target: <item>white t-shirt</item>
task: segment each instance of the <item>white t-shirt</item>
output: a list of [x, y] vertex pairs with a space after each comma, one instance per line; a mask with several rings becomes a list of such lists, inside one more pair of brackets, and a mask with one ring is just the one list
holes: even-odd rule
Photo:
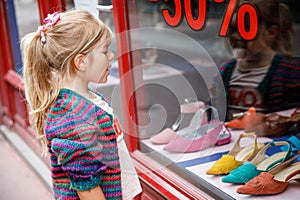
[[[131, 200], [137, 195], [142, 192], [142, 189], [135, 169], [131, 158], [126, 145], [125, 140], [124, 142], [123, 132], [120, 133], [117, 138], [118, 146], [118, 150], [120, 163], [121, 173], [121, 178], [122, 192], [123, 200]], [[103, 101], [101, 97], [100, 97], [96, 95], [95, 94], [96, 98], [90, 100], [105, 111], [110, 114], [116, 119], [116, 117], [113, 113], [113, 109], [112, 108], [107, 102]], [[118, 123], [117, 126], [119, 126]], [[115, 120], [114, 121], [115, 124]]]
[[229, 120], [232, 118], [232, 114], [247, 111], [251, 107], [255, 107], [257, 112], [265, 112], [264, 105], [264, 95], [258, 90], [258, 86], [265, 76], [270, 66], [267, 66], [255, 69], [244, 70], [239, 68], [238, 63], [234, 70], [231, 79], [229, 83], [229, 95], [227, 115], [227, 119]]

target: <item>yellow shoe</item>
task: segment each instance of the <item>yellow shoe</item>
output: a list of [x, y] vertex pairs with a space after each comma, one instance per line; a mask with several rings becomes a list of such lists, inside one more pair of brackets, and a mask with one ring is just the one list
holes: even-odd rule
[[236, 160], [234, 156], [226, 154], [227, 155], [223, 155], [220, 159], [216, 161], [212, 167], [206, 171], [206, 174], [215, 175], [227, 174], [234, 169], [242, 165], [244, 163]]
[[[206, 171], [206, 174], [213, 175], [218, 175], [227, 174], [234, 169], [242, 165], [244, 161], [248, 160], [250, 161], [264, 145], [264, 144], [257, 143], [257, 138], [254, 132], [250, 132], [252, 133], [246, 133], [240, 134], [239, 138], [236, 140], [234, 145], [230, 152], [228, 154], [224, 155], [218, 160], [214, 163], [212, 167]], [[240, 139], [244, 137], [253, 137], [254, 139], [254, 144], [252, 144], [248, 145], [243, 148], [240, 147]]]

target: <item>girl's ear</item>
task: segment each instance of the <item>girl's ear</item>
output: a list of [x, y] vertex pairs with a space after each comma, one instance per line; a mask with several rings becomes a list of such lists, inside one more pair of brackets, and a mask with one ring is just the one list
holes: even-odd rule
[[74, 59], [74, 64], [76, 69], [80, 71], [84, 71], [86, 70], [86, 66], [84, 64], [85, 56], [82, 54], [77, 54]]

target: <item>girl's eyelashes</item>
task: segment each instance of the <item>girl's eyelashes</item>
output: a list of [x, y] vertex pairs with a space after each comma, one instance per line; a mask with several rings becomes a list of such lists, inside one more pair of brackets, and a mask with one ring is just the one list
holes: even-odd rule
[[103, 53], [108, 54], [113, 51], [110, 50], [108, 49]]

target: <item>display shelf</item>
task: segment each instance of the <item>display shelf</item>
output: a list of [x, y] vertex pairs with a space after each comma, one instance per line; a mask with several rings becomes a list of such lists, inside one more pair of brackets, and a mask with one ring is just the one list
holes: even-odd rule
[[[235, 190], [241, 186], [228, 183], [224, 183], [220, 180], [225, 176], [221, 175], [215, 176], [205, 174], [206, 170], [210, 168], [216, 160], [230, 151], [235, 141], [243, 131], [231, 131], [232, 135], [231, 142], [228, 144], [220, 146], [214, 146], [197, 152], [189, 153], [174, 153], [163, 150], [164, 145], [155, 145], [151, 143], [150, 139], [145, 139], [141, 140], [141, 151], [156, 160], [163, 163], [163, 166], [173, 170], [183, 178], [187, 180], [200, 189], [209, 193], [214, 192], [217, 198], [228, 199], [264, 199], [264, 200], [277, 198], [278, 199], [296, 199], [300, 194], [299, 185], [300, 184], [294, 181], [290, 182], [286, 190], [282, 194], [267, 196], [254, 196], [238, 194]], [[256, 142], [265, 144], [273, 140], [266, 137], [258, 137]], [[241, 147], [252, 143], [254, 139], [248, 138], [243, 138], [241, 141]], [[212, 190], [214, 191], [207, 191]]]

